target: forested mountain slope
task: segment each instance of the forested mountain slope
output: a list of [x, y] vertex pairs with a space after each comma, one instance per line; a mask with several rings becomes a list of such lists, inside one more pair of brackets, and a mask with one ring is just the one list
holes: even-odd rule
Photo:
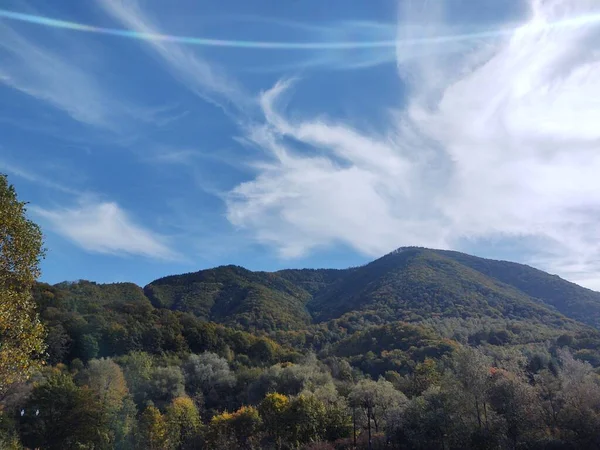
[[506, 261], [500, 261], [480, 258], [462, 253], [450, 251], [435, 251], [441, 255], [454, 260], [500, 282], [513, 286], [526, 294], [554, 307], [563, 314], [587, 324], [600, 328], [600, 293], [587, 289], [563, 279], [556, 275], [552, 275], [529, 266]]
[[[39, 282], [32, 291], [46, 332], [46, 368], [0, 403], [5, 420], [0, 420], [0, 443], [18, 439], [30, 448], [74, 448], [68, 441], [75, 433], [81, 448], [265, 448], [369, 448], [366, 437], [372, 434], [375, 448], [413, 450], [424, 448], [476, 449], [553, 448], [596, 448], [600, 413], [600, 331], [564, 315], [551, 306], [560, 296], [536, 297], [536, 282], [543, 293], [545, 276], [553, 279], [556, 289], [571, 289], [570, 303], [576, 310], [594, 298], [578, 294], [589, 291], [526, 267], [510, 264], [510, 277], [500, 270], [504, 264], [446, 252], [413, 248], [396, 251], [362, 267], [344, 270], [287, 270], [275, 273], [252, 272], [235, 265], [162, 278], [143, 288], [130, 283], [98, 284], [87, 280], [50, 286]], [[64, 416], [64, 403], [75, 413]], [[354, 447], [353, 426], [359, 439]]]
[[192, 313], [201, 319], [247, 330], [268, 332], [305, 329], [311, 324], [346, 318], [371, 324], [380, 324], [398, 320], [418, 323], [425, 320], [450, 319], [478, 319], [523, 321], [557, 329], [585, 328], [582, 324], [600, 327], [600, 294], [528, 266], [509, 262], [484, 259], [456, 252], [411, 247], [399, 249], [364, 266], [342, 270], [328, 269], [291, 269], [274, 272], [253, 272], [239, 266], [224, 266], [187, 274], [169, 276], [153, 281], [143, 289], [130, 283], [100, 285], [91, 282], [63, 283], [55, 286], [65, 293], [65, 300], [75, 307], [81, 299], [91, 299], [97, 304], [125, 301], [151, 302], [154, 307]]
[[[307, 305], [317, 321], [329, 320], [354, 311], [372, 311], [386, 321], [393, 320], [418, 321], [433, 317], [483, 317], [528, 320], [558, 327], [565, 326], [568, 321], [565, 316], [574, 317], [568, 308], [563, 308], [562, 314], [555, 308], [550, 300], [545, 301], [539, 296], [534, 296], [496, 278], [487, 275], [448, 256], [443, 252], [418, 248], [402, 248], [355, 270], [350, 276], [338, 280], [316, 294]], [[588, 290], [577, 287], [581, 290], [572, 290], [573, 297], [571, 303], [577, 305], [587, 301]], [[514, 264], [526, 273], [527, 267]]]
[[145, 287], [144, 291], [154, 306], [192, 313], [201, 318], [230, 325], [240, 325], [251, 330], [257, 329], [269, 331], [280, 329], [293, 329], [307, 325], [310, 321], [310, 316], [304, 305], [312, 297], [308, 292], [274, 273], [254, 272], [235, 266], [225, 266], [188, 274], [170, 276], [154, 281]]

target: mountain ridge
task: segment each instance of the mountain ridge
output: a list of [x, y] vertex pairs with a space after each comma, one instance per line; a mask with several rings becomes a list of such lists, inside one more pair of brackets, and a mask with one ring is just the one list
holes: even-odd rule
[[[346, 269], [286, 269], [274, 272], [251, 271], [239, 266], [229, 265], [159, 278], [136, 290], [131, 283], [125, 284], [131, 296], [138, 298], [141, 293], [156, 307], [191, 313], [202, 319], [252, 331], [261, 330], [268, 333], [278, 330], [299, 330], [311, 325], [354, 315], [369, 314], [373, 323], [386, 323], [396, 321], [417, 322], [433, 318], [482, 318], [532, 321], [558, 328], [575, 322], [600, 329], [600, 293], [585, 288], [527, 265], [507, 261], [482, 258], [458, 252], [417, 247], [401, 247], [365, 265]], [[61, 283], [61, 287], [74, 291], [74, 298], [81, 298], [76, 292], [89, 292], [75, 284]], [[105, 290], [110, 292], [112, 284], [107, 284]], [[97, 297], [112, 294], [93, 293]]]

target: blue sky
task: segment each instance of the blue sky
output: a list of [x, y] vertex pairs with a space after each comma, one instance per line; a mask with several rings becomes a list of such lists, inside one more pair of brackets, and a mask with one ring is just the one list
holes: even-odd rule
[[258, 271], [290, 267], [346, 267], [361, 264], [401, 246], [414, 245], [451, 249], [529, 263], [593, 288], [600, 288], [597, 223], [600, 206], [599, 155], [600, 129], [600, 57], [597, 50], [600, 4], [597, 0], [466, 0], [190, 1], [117, 0], [29, 2], [7, 0], [0, 11], [0, 171], [7, 173], [45, 233], [48, 250], [42, 279], [51, 282], [84, 278], [102, 282], [133, 281], [143, 285], [156, 277], [226, 264], [238, 264]]

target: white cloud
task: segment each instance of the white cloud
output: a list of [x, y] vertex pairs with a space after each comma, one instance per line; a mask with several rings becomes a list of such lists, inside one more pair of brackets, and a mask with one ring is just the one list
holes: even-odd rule
[[[159, 56], [176, 79], [191, 91], [205, 100], [220, 106], [227, 112], [231, 106], [235, 108], [245, 108], [249, 100], [240, 86], [215, 64], [209, 62], [202, 58], [193, 50], [181, 44], [155, 39], [146, 39], [144, 43], [155, 55]], [[142, 10], [136, 0], [98, 0], [99, 5], [110, 15], [129, 29], [148, 36], [157, 36], [162, 34], [160, 29]]]
[[[79, 50], [73, 47], [72, 41], [58, 40], [56, 45], [60, 47], [60, 52], [54, 51], [38, 42], [34, 42], [4, 23], [0, 23], [0, 83], [46, 103], [64, 112], [78, 122], [117, 132], [126, 130], [124, 125], [136, 122], [149, 123], [160, 126], [179, 117], [170, 107], [143, 107], [132, 104], [117, 94], [91, 70], [81, 63], [77, 55]], [[131, 133], [131, 127], [127, 127], [127, 132]]]
[[95, 203], [89, 202], [80, 204], [80, 206], [68, 209], [61, 209], [51, 210], [38, 207], [31, 207], [32, 212], [46, 221], [51, 229], [87, 251], [96, 253], [120, 255], [127, 254], [165, 260], [173, 260], [180, 257], [167, 247], [164, 238], [137, 224], [116, 203], [108, 202]]
[[70, 63], [57, 54], [31, 42], [5, 24], [0, 24], [0, 82], [33, 97], [47, 102], [53, 106], [64, 111], [76, 120], [89, 124], [101, 126], [110, 126], [110, 108], [97, 83], [81, 69], [75, 65]]
[[[292, 257], [300, 256], [314, 248], [336, 242], [348, 244], [367, 254], [380, 255], [409, 237], [412, 244], [446, 247], [446, 235], [434, 229], [440, 224], [421, 212], [422, 195], [416, 188], [420, 180], [415, 176], [424, 162], [421, 155], [406, 155], [396, 133], [386, 136], [367, 136], [342, 124], [321, 120], [301, 122], [290, 122], [276, 112], [276, 99], [289, 87], [289, 83], [280, 83], [262, 95], [261, 102], [267, 121], [267, 125], [253, 128], [248, 138], [272, 153], [273, 161], [258, 165], [261, 173], [255, 180], [241, 184], [232, 191], [228, 198], [228, 219], [236, 225], [255, 229], [259, 240], [277, 245], [283, 256]], [[293, 149], [293, 141], [311, 146], [317, 151], [312, 157]]]
[[600, 36], [600, 23], [588, 19], [600, 12], [598, 0], [531, 0], [531, 16], [513, 32], [490, 39], [478, 39], [440, 43], [418, 53], [404, 45], [405, 39], [429, 37], [435, 29], [450, 29], [443, 6], [451, 3], [413, 1], [402, 11], [397, 52], [399, 75], [408, 86], [407, 107], [394, 114], [385, 135], [365, 134], [342, 123], [324, 119], [289, 120], [277, 109], [276, 101], [290, 85], [282, 82], [260, 97], [267, 125], [250, 129], [249, 140], [269, 151], [270, 160], [257, 164], [257, 178], [237, 186], [228, 198], [228, 217], [233, 224], [253, 230], [259, 240], [277, 246], [284, 256], [298, 256], [318, 246], [341, 242], [374, 256], [403, 244], [458, 248], [462, 239], [526, 237], [537, 246], [530, 258], [541, 266], [589, 285], [600, 266], [600, 239], [596, 230], [600, 211], [600, 57], [596, 44]]

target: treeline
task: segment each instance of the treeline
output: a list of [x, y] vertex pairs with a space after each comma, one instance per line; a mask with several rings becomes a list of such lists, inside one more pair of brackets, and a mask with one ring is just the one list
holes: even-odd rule
[[[39, 309], [41, 318], [47, 330], [47, 361], [51, 364], [79, 359], [85, 361], [99, 357], [117, 356], [136, 351], [142, 351], [158, 355], [165, 353], [183, 354], [210, 351], [226, 354], [231, 352], [239, 357], [241, 363], [250, 364], [268, 365], [275, 362], [297, 358], [301, 355], [288, 347], [284, 348], [266, 336], [257, 336], [244, 331], [205, 321], [189, 313], [154, 308], [143, 295], [137, 295], [131, 284], [111, 285], [111, 290], [121, 289], [109, 296], [106, 302], [103, 297], [106, 286], [100, 287], [87, 281], [75, 284], [66, 292], [58, 287], [39, 283], [34, 287], [33, 295]], [[88, 296], [73, 295], [73, 287], [88, 294]]]
[[[469, 270], [426, 255], [398, 276], [393, 269], [399, 265], [394, 255], [352, 272], [353, 282], [362, 281], [374, 301], [322, 323], [309, 323], [303, 303], [320, 290], [352, 305], [360, 285], [341, 286], [342, 273], [334, 271], [288, 271], [279, 276], [232, 267], [157, 280], [150, 293], [130, 283], [103, 285], [85, 281], [52, 286], [36, 283], [43, 249], [41, 230], [25, 216], [25, 203], [18, 201], [13, 187], [0, 175], [0, 449], [130, 450], [229, 449], [446, 449], [600, 449], [600, 333], [543, 307], [534, 300], [513, 293]], [[299, 292], [290, 279], [305, 286]]]
[[252, 367], [239, 364], [231, 354], [228, 358], [209, 352], [181, 357], [171, 354], [158, 355], [136, 352], [112, 358], [93, 359], [84, 364], [79, 359], [43, 369], [28, 383], [21, 384], [3, 399], [1, 448], [88, 449], [217, 449], [230, 448], [253, 449], [335, 449], [370, 448], [379, 449], [557, 449], [598, 448], [600, 444], [600, 379], [588, 363], [577, 360], [566, 350], [527, 359], [521, 352], [486, 348], [460, 347], [441, 359], [425, 359], [404, 376], [391, 370], [376, 380], [353, 368], [345, 358], [331, 357], [321, 359], [309, 354], [297, 363], [285, 362], [266, 367]]

